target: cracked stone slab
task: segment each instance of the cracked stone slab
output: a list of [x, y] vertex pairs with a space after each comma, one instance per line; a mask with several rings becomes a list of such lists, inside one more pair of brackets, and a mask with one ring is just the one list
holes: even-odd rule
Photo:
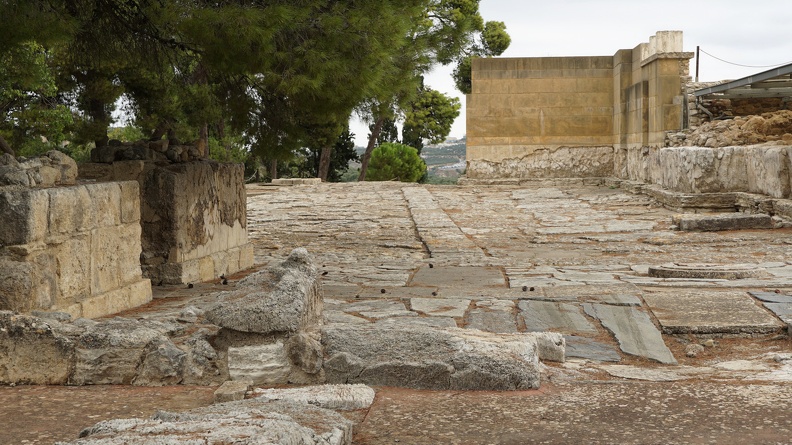
[[447, 317], [392, 317], [376, 320], [375, 325], [387, 325], [396, 326], [402, 328], [408, 328], [416, 325], [427, 326], [437, 328], [457, 328], [457, 323], [453, 318]]
[[587, 314], [600, 320], [603, 326], [611, 332], [616, 338], [622, 351], [628, 354], [647, 358], [665, 364], [676, 364], [677, 362], [673, 355], [664, 342], [661, 335], [647, 314], [631, 307], [587, 303], [582, 306]]
[[410, 301], [412, 310], [424, 313], [430, 316], [453, 317], [463, 317], [470, 305], [471, 300], [467, 299], [443, 298], [412, 298]]
[[567, 358], [582, 358], [590, 360], [605, 362], [617, 362], [621, 361], [621, 357], [617, 350], [611, 345], [594, 340], [589, 338], [571, 335], [564, 336], [566, 344], [566, 351], [565, 353]]
[[472, 309], [468, 315], [468, 322], [465, 328], [472, 329], [477, 329], [483, 331], [497, 333], [513, 333], [518, 332], [515, 317], [512, 313], [498, 310], [493, 311], [485, 309]]
[[453, 266], [444, 266], [440, 265], [432, 267], [424, 264], [416, 273], [408, 285], [413, 286], [434, 286], [443, 288], [452, 287], [506, 287], [506, 282], [502, 273], [499, 269], [492, 267], [475, 267]]
[[758, 306], [746, 292], [738, 290], [730, 291], [680, 290], [673, 292], [648, 292], [644, 294], [644, 300], [657, 318], [665, 333], [673, 334], [682, 333], [768, 333], [777, 331], [784, 326], [771, 315]]
[[751, 291], [748, 293], [760, 300], [764, 302], [771, 303], [787, 303], [792, 304], [792, 296], [782, 294], [773, 292], [755, 291]]
[[575, 305], [564, 303], [526, 300], [519, 302], [520, 315], [523, 319], [527, 330], [536, 332], [549, 331], [575, 332], [596, 333], [597, 329], [581, 312], [579, 307]]
[[568, 286], [544, 289], [545, 295], [553, 299], [586, 302], [593, 302], [602, 303], [620, 306], [640, 306], [641, 302], [640, 298], [641, 292], [639, 288], [633, 284], [623, 283], [618, 284], [602, 285], [584, 285]]
[[401, 301], [379, 300], [367, 300], [365, 301], [358, 301], [353, 303], [349, 303], [345, 305], [338, 305], [334, 307], [348, 313], [357, 313], [364, 317], [374, 319], [401, 316], [418, 316], [415, 312], [409, 311]]

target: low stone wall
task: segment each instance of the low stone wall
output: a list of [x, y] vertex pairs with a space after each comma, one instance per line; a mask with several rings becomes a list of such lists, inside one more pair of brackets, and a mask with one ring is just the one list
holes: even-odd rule
[[138, 184], [134, 182], [91, 184], [51, 188], [32, 188], [21, 186], [0, 187], [0, 213], [2, 220], [0, 227], [0, 310], [27, 312], [37, 310], [66, 312], [75, 317], [96, 317], [117, 312], [146, 303], [152, 299], [150, 281], [142, 278], [139, 257], [141, 251], [139, 197]]
[[792, 146], [756, 145], [717, 148], [689, 147], [644, 148], [627, 150], [626, 173], [622, 178], [661, 186], [672, 191], [684, 193], [707, 193], [744, 192], [761, 194], [776, 198], [790, 198], [792, 193], [791, 187], [790, 170], [792, 166]]
[[476, 159], [467, 161], [466, 176], [470, 179], [515, 178], [521, 179], [534, 178], [602, 177], [609, 177], [614, 175], [614, 148], [609, 146], [603, 147], [564, 147], [536, 149], [527, 154], [517, 158], [506, 158], [496, 162], [483, 159]]
[[246, 215], [246, 195], [244, 185], [244, 167], [240, 164], [225, 164], [207, 160], [178, 163], [164, 163], [137, 161], [117, 161], [111, 164], [83, 164], [80, 168], [80, 177], [101, 181], [122, 180], [136, 180], [140, 185], [140, 193], [143, 254], [141, 258], [143, 273], [155, 283], [178, 284], [212, 280], [253, 266], [253, 247], [247, 240]]

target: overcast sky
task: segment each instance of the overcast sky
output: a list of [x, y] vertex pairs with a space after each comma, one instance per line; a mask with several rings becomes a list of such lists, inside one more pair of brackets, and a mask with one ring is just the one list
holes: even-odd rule
[[[792, 62], [792, 0], [747, 1], [743, 0], [559, 0], [553, 1], [511, 0], [481, 0], [480, 11], [485, 20], [504, 21], [513, 42], [502, 57], [610, 56], [620, 49], [631, 49], [661, 30], [683, 30], [684, 51], [695, 52], [697, 46], [711, 55], [733, 63], [757, 66], [776, 65]], [[736, 79], [772, 68], [741, 67], [722, 62], [702, 52], [699, 75], [701, 81]], [[426, 83], [434, 89], [459, 98], [462, 103], [462, 110], [453, 127], [450, 136], [461, 137], [465, 134], [464, 96], [455, 89], [451, 77], [452, 67], [439, 67], [426, 77]], [[353, 122], [352, 131], [356, 135], [356, 145], [366, 146], [368, 129], [364, 124]], [[690, 59], [691, 76], [695, 76], [695, 59]]]

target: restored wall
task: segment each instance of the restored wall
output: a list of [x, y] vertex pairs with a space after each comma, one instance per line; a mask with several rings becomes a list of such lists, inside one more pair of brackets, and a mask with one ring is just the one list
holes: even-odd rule
[[613, 56], [548, 58], [478, 59], [473, 61], [472, 92], [467, 99], [467, 176], [472, 179], [501, 177], [626, 176], [628, 150], [645, 146], [663, 146], [666, 131], [683, 128], [687, 106], [683, 89], [687, 80], [687, 62], [693, 53], [683, 53], [681, 31], [663, 31], [631, 50], [620, 50]]
[[134, 182], [91, 184], [51, 188], [32, 188], [20, 186], [0, 187], [0, 213], [2, 220], [0, 227], [0, 310], [27, 312], [37, 310], [66, 312], [75, 317], [96, 317], [117, 312], [143, 304], [151, 300], [150, 281], [142, 278], [139, 258], [141, 250], [139, 200], [138, 184]]
[[141, 260], [144, 275], [156, 283], [174, 284], [207, 281], [251, 267], [253, 263], [253, 249], [247, 239], [246, 216], [246, 197], [244, 185], [244, 167], [240, 164], [226, 164], [206, 160], [170, 164], [139, 161], [120, 161], [109, 164], [86, 164], [81, 167], [81, 176], [104, 180], [136, 180], [140, 185], [141, 197], [142, 253]]

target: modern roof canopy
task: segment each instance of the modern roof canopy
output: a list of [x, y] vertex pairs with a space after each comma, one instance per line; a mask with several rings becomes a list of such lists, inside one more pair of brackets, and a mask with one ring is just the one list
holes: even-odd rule
[[715, 86], [694, 91], [693, 94], [697, 97], [712, 97], [733, 99], [736, 98], [759, 98], [792, 97], [792, 64], [789, 64]]

